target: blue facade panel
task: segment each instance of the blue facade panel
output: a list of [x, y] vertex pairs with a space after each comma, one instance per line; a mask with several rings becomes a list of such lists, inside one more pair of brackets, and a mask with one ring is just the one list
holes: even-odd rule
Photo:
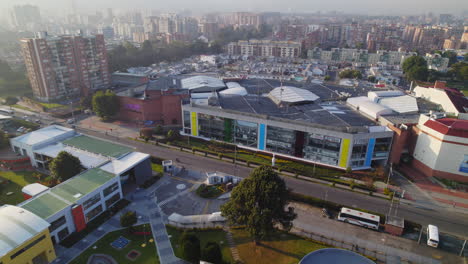
[[266, 125], [264, 124], [259, 124], [258, 133], [258, 147], [256, 147], [260, 150], [265, 150], [266, 146]]
[[366, 155], [365, 166], [370, 166], [371, 164], [372, 159], [375, 145], [375, 138], [371, 138], [368, 143]]

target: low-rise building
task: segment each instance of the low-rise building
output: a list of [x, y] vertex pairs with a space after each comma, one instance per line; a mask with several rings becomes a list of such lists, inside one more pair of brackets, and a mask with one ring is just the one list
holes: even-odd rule
[[296, 58], [301, 56], [301, 43], [292, 41], [283, 41], [261, 40], [251, 40], [247, 41], [230, 42], [227, 47], [229, 55], [256, 56], [269, 57]]
[[0, 209], [0, 263], [6, 264], [45, 263], [51, 263], [56, 257], [54, 248], [49, 231], [49, 223], [37, 215], [23, 208], [11, 205], [2, 205]]

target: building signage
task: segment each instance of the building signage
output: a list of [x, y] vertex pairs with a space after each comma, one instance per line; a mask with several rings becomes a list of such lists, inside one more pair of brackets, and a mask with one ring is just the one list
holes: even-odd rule
[[459, 171], [461, 172], [468, 173], [468, 155], [464, 155], [464, 158], [461, 164], [460, 165]]

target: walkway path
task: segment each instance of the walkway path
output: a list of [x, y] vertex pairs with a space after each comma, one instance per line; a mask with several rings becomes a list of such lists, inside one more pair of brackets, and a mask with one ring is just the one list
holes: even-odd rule
[[157, 250], [161, 264], [185, 263], [185, 262], [177, 258], [174, 253], [169, 237], [167, 233], [161, 209], [157, 202], [157, 198], [155, 197], [149, 201], [153, 201], [153, 203], [148, 203], [147, 206], [148, 211], [150, 211], [150, 220], [153, 237], [155, 242], [157, 246]]
[[226, 238], [228, 242], [232, 257], [236, 263], [242, 262], [241, 258], [240, 258], [238, 250], [235, 243], [229, 226], [225, 226], [223, 229], [226, 233]]

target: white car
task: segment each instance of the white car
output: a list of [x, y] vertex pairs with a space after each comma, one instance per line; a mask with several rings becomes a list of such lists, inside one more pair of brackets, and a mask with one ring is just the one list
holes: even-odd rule
[[26, 130], [26, 128], [22, 126], [18, 128], [17, 131], [17, 132], [22, 133]]
[[68, 119], [67, 122], [67, 124], [71, 124], [75, 123], [75, 121], [72, 117], [72, 119]]

